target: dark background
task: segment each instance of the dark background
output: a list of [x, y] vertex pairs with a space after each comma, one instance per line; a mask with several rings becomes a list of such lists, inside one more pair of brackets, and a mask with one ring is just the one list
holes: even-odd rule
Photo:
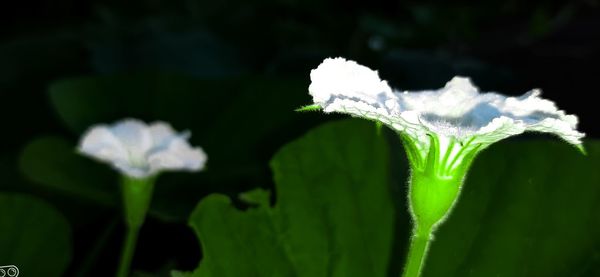
[[[147, 78], [152, 88], [151, 74], [170, 74], [194, 80], [222, 80], [259, 79], [268, 87], [270, 82], [279, 84], [276, 99], [261, 101], [261, 89], [255, 91], [256, 112], [272, 114], [261, 119], [284, 117], [289, 120], [265, 130], [245, 127], [246, 133], [235, 133], [236, 125], [219, 128], [230, 141], [256, 135], [254, 142], [245, 148], [250, 153], [244, 163], [254, 165], [254, 171], [222, 182], [206, 176], [202, 189], [194, 197], [194, 201], [211, 192], [221, 192], [233, 195], [256, 186], [272, 186], [267, 161], [280, 146], [326, 119], [316, 115], [294, 114], [292, 108], [311, 103], [307, 91], [310, 69], [315, 68], [324, 57], [343, 56], [376, 69], [395, 87], [401, 89], [439, 88], [455, 74], [470, 76], [480, 88], [517, 96], [533, 88], [542, 88], [544, 97], [556, 101], [561, 108], [580, 117], [580, 129], [591, 137], [598, 137], [600, 128], [596, 121], [600, 52], [600, 1], [481, 1], [475, 4], [466, 2], [398, 1], [319, 1], [315, 0], [211, 1], [188, 0], [184, 1], [92, 1], [56, 0], [52, 1], [14, 1], [0, 8], [0, 115], [3, 131], [0, 146], [4, 174], [14, 182], [3, 189], [32, 193], [47, 199], [68, 215], [74, 234], [74, 255], [68, 275], [80, 275], [86, 254], [95, 246], [94, 242], [105, 233], [107, 239], [90, 271], [99, 274], [110, 274], [117, 260], [122, 226], [118, 222], [118, 209], [95, 207], [39, 187], [22, 175], [17, 164], [18, 157], [27, 143], [38, 136], [50, 134], [65, 137], [75, 145], [79, 135], [65, 126], [49, 99], [48, 88], [59, 79], [87, 76], [136, 76], [138, 81]], [[139, 249], [134, 262], [134, 269], [151, 272], [169, 268], [194, 269], [201, 255], [195, 237], [182, 221], [166, 222], [149, 217], [147, 232], [142, 232]], [[199, 89], [189, 102], [198, 104], [198, 111], [210, 106], [216, 111], [226, 110], [229, 117], [239, 118], [240, 125], [269, 125], [265, 122], [245, 122], [246, 115], [227, 109], [225, 103], [237, 95], [212, 99], [210, 95], [219, 93], [218, 89]], [[193, 142], [204, 147], [209, 156], [231, 146], [214, 143], [202, 136], [202, 127], [185, 125], [186, 120], [172, 119], [177, 129], [190, 128], [196, 136]], [[159, 120], [155, 114], [132, 109], [107, 116], [106, 121], [132, 116], [148, 120]], [[212, 169], [227, 171], [223, 163], [216, 161]], [[80, 221], [76, 213], [90, 214], [91, 219]], [[273, 108], [281, 102], [291, 104], [289, 108]], [[144, 97], [144, 91], [132, 91], [133, 97]], [[224, 116], [200, 112], [205, 118]], [[174, 116], [174, 118], [200, 116], [196, 114]], [[288, 86], [296, 88], [286, 91], [286, 80], [291, 80]]]

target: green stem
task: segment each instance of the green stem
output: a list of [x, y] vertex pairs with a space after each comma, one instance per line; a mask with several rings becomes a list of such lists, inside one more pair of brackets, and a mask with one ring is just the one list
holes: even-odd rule
[[117, 277], [125, 277], [129, 276], [130, 267], [135, 249], [139, 231], [139, 227], [128, 227], [126, 232], [125, 240], [123, 245], [120, 263], [119, 268], [117, 272]]
[[123, 200], [125, 222], [127, 227], [125, 240], [123, 246], [120, 264], [117, 273], [117, 277], [126, 277], [129, 275], [130, 267], [134, 254], [139, 231], [145, 219], [145, 217], [151, 201], [154, 184], [154, 177], [144, 178], [133, 178], [124, 176], [122, 180], [122, 187], [121, 185]]
[[426, 231], [422, 232], [415, 232], [412, 238], [404, 271], [402, 277], [419, 277], [421, 273], [424, 264], [431, 239], [431, 231]]

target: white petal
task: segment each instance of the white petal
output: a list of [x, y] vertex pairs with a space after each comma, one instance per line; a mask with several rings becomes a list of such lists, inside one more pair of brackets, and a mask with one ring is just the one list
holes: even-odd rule
[[116, 138], [107, 126], [101, 125], [92, 128], [85, 133], [79, 145], [78, 149], [82, 154], [104, 161], [128, 161], [128, 154], [121, 141]]
[[511, 136], [523, 133], [525, 130], [525, 125], [520, 122], [515, 122], [515, 120], [509, 117], [501, 116], [502, 117], [495, 118], [487, 125], [479, 129], [476, 133], [474, 141], [475, 143], [486, 144], [491, 144], [495, 142]]
[[[149, 130], [151, 136], [152, 142], [153, 147], [167, 147], [170, 141], [175, 138], [180, 137], [180, 135], [173, 129], [171, 125], [165, 122], [155, 122], [150, 125]], [[187, 138], [187, 135], [183, 136]]]
[[125, 119], [114, 124], [110, 129], [110, 130], [114, 135], [123, 145], [128, 152], [131, 163], [142, 168], [145, 163], [145, 154], [152, 148], [153, 144], [152, 137], [148, 125], [140, 120], [132, 119]]
[[193, 148], [184, 140], [180, 138], [171, 141], [170, 145], [168, 147], [149, 155], [148, 160], [151, 170], [155, 172], [166, 170], [180, 170], [197, 171], [203, 168], [207, 159], [207, 156], [201, 148]]
[[403, 111], [409, 110], [416, 111], [423, 115], [435, 115], [439, 117], [454, 118], [458, 118], [471, 110], [483, 101], [487, 101], [495, 95], [489, 95], [483, 98], [478, 95], [478, 89], [471, 82], [469, 78], [459, 77], [455, 77], [442, 88], [438, 90], [417, 91], [413, 92], [405, 91], [401, 93], [396, 92], [396, 95]]
[[528, 125], [527, 128], [528, 131], [535, 131], [540, 132], [551, 133], [557, 135], [561, 138], [570, 143], [574, 145], [581, 145], [581, 140], [586, 134], [579, 132], [572, 127], [573, 126], [572, 121], [551, 118], [547, 118], [532, 124]]
[[323, 105], [327, 105], [331, 101], [340, 97], [364, 102], [371, 104], [384, 105], [384, 101], [393, 95], [392, 91], [387, 82], [380, 79], [377, 72], [372, 70], [353, 61], [348, 61], [342, 58], [335, 58], [333, 59], [326, 59], [315, 69], [310, 72], [311, 84], [308, 90], [312, 96], [315, 103]]
[[137, 148], [145, 150], [149, 149], [152, 145], [152, 138], [147, 124], [139, 120], [133, 119], [126, 119], [121, 121], [120, 121], [113, 125], [110, 130], [127, 148]]

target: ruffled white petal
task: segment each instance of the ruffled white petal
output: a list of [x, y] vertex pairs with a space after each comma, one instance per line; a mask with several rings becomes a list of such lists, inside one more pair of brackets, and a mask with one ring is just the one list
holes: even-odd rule
[[381, 122], [398, 131], [405, 133], [414, 140], [418, 148], [428, 149], [430, 141], [428, 135], [452, 138], [462, 143], [476, 143], [488, 145], [499, 140], [528, 131], [552, 133], [572, 144], [579, 145], [584, 134], [577, 131], [577, 117], [559, 110], [553, 102], [540, 97], [540, 90], [534, 90], [520, 97], [509, 97], [496, 93], [480, 93], [478, 88], [472, 84], [469, 78], [455, 77], [439, 90], [392, 92], [386, 81], [381, 80], [376, 72], [354, 62], [339, 58], [326, 60], [311, 72], [311, 83], [309, 90], [315, 103], [322, 107], [325, 112], [340, 112]]
[[133, 119], [125, 119], [111, 126], [101, 125], [91, 128], [83, 137], [79, 146], [80, 153], [111, 164], [114, 168], [131, 177], [138, 178], [144, 178], [168, 170], [176, 170], [197, 171], [203, 168], [207, 159], [206, 155], [200, 147], [192, 148], [186, 140], [190, 136], [187, 132], [180, 134], [174, 131], [168, 123], [156, 122], [149, 125], [141, 121]]
[[80, 152], [86, 155], [91, 156], [103, 161], [129, 161], [128, 153], [120, 140], [116, 138], [107, 126], [101, 125], [91, 129], [84, 135], [79, 147]]
[[169, 141], [174, 138], [180, 136], [168, 123], [164, 122], [155, 122], [148, 127], [153, 146], [168, 145]]
[[207, 157], [203, 150], [200, 148], [192, 148], [184, 139], [176, 139], [171, 142], [166, 151], [159, 151], [148, 156], [148, 160], [151, 170], [157, 171], [162, 170], [180, 170], [197, 171], [204, 167]]
[[130, 150], [133, 149], [137, 149], [141, 152], [147, 151], [152, 145], [152, 138], [150, 134], [148, 125], [143, 122], [139, 120], [133, 119], [126, 119], [117, 123], [110, 128], [110, 130], [116, 138], [120, 140], [124, 147]]
[[376, 72], [353, 61], [347, 61], [342, 58], [337, 58], [333, 59], [327, 59], [317, 68], [311, 71], [311, 78], [312, 82], [309, 88], [309, 92], [313, 96], [314, 102], [321, 105], [325, 108], [337, 99], [359, 100], [370, 105], [379, 106], [385, 106], [385, 101], [393, 96], [392, 90], [386, 82], [381, 80]]

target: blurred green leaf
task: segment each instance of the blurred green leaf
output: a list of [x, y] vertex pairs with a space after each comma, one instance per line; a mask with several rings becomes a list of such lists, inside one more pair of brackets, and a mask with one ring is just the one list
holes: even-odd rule
[[134, 74], [130, 75], [121, 75], [106, 77], [86, 77], [66, 79], [55, 82], [50, 86], [49, 91], [50, 100], [60, 118], [72, 132], [80, 134], [92, 125], [117, 119], [126, 112], [133, 117], [147, 117], [152, 104], [153, 96], [157, 82], [157, 76], [153, 74]]
[[105, 168], [106, 166], [93, 161], [76, 153], [76, 145], [59, 137], [46, 136], [48, 137], [41, 137], [29, 143], [22, 152], [19, 161], [20, 169], [28, 179], [42, 186], [46, 189], [107, 206], [118, 205], [120, 198], [115, 175]]
[[[220, 167], [229, 167], [233, 164], [239, 166], [256, 166], [257, 159], [266, 152], [270, 154], [264, 158], [266, 163], [276, 149], [291, 139], [290, 134], [295, 134], [302, 131], [302, 125], [297, 124], [302, 117], [293, 111], [301, 103], [306, 103], [309, 97], [306, 92], [307, 84], [296, 80], [272, 78], [246, 78], [239, 81], [239, 93], [235, 98], [227, 100], [220, 115], [215, 117], [212, 126], [201, 131], [206, 133], [206, 143], [207, 151], [212, 148], [212, 165], [219, 164]], [[231, 174], [229, 169], [227, 174]]]
[[263, 190], [256, 190], [241, 196], [251, 207], [244, 212], [235, 208], [227, 196], [214, 194], [200, 202], [190, 219], [190, 223], [202, 243], [204, 259], [192, 276], [383, 276], [387, 270], [393, 235], [393, 213], [388, 177], [388, 149], [371, 124], [359, 121], [345, 121], [320, 127], [286, 146], [276, 154], [271, 163], [277, 188], [277, 203], [273, 206], [269, 205], [269, 193]]
[[62, 276], [71, 259], [71, 231], [67, 220], [51, 206], [44, 202], [33, 197], [25, 195], [2, 193], [0, 197], [0, 265], [14, 265], [18, 267], [21, 276]]

